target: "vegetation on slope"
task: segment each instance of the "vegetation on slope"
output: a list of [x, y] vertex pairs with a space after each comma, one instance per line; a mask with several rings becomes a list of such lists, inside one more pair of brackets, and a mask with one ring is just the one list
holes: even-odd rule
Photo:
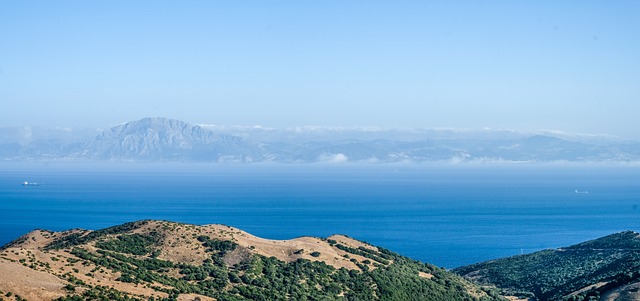
[[[241, 246], [232, 236], [240, 232], [231, 232], [228, 239], [195, 233], [179, 233], [191, 244], [182, 243], [205, 258], [199, 262], [188, 263], [168, 259], [165, 255], [172, 251], [167, 231], [179, 232], [175, 228], [176, 223], [142, 221], [96, 231], [78, 231], [55, 237], [43, 248], [44, 252], [62, 252], [67, 257], [68, 265], [76, 271], [56, 274], [67, 282], [65, 295], [56, 300], [177, 300], [186, 296], [196, 296], [188, 300], [276, 300], [502, 300], [495, 291], [481, 288], [446, 270], [412, 260], [382, 248], [370, 247], [364, 244], [350, 245], [330, 239], [318, 240], [313, 244], [322, 245], [342, 255], [346, 262], [354, 264], [352, 269], [332, 265], [320, 260], [324, 252], [299, 249], [294, 256], [309, 256], [287, 261], [253, 252], [254, 246]], [[139, 291], [147, 290], [154, 294], [134, 293], [108, 284], [104, 279], [99, 285], [81, 277], [92, 276], [98, 273], [113, 275], [113, 281]], [[34, 259], [34, 269], [55, 272], [54, 268], [48, 267]], [[93, 268], [85, 275], [81, 275], [74, 264]]]
[[548, 250], [475, 264], [455, 269], [454, 272], [481, 283], [490, 283], [508, 291], [536, 297], [542, 300], [598, 300], [603, 293], [614, 288], [636, 281], [640, 280], [640, 235], [630, 231], [626, 231], [568, 247], [552, 250]]

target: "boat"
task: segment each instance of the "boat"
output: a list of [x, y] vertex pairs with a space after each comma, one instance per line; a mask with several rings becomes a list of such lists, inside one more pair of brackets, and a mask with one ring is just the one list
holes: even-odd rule
[[25, 181], [20, 185], [25, 186], [39, 186], [42, 185], [36, 182], [31, 182]]
[[574, 193], [577, 194], [587, 194], [590, 192], [585, 190], [584, 191], [580, 191], [576, 189]]

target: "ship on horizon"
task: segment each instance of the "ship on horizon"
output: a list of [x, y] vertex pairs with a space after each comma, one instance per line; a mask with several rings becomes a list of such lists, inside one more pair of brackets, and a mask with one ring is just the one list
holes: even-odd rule
[[25, 181], [20, 185], [25, 186], [41, 186], [41, 184], [36, 182], [31, 182]]

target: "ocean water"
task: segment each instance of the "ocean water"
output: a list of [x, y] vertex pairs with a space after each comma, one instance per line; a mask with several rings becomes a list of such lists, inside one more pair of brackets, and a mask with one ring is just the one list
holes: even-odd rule
[[[231, 165], [207, 164], [199, 165], [177, 164], [152, 165], [146, 164], [111, 165], [67, 164], [15, 164], [3, 163], [0, 168], [0, 246], [33, 229], [64, 230], [74, 228], [97, 229], [141, 219], [158, 219], [197, 224], [224, 224], [239, 228], [261, 237], [273, 239], [288, 239], [300, 236], [327, 236], [340, 233], [381, 246], [409, 257], [448, 268], [496, 258], [564, 246], [624, 230], [640, 231], [640, 167], [591, 165], [526, 165], [506, 166], [484, 165], [343, 165]], [[22, 181], [40, 182], [41, 186], [21, 186]], [[575, 189], [589, 193], [575, 193]]]

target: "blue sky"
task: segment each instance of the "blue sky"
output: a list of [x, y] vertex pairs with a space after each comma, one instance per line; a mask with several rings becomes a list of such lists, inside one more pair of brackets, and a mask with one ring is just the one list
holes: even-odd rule
[[640, 1], [218, 1], [2, 1], [0, 11], [0, 126], [24, 125], [74, 127], [101, 127], [150, 116], [163, 116], [198, 123], [284, 127], [301, 125], [370, 126], [397, 128], [504, 128], [522, 130], [550, 129], [582, 133], [604, 133], [638, 139], [640, 103]]

